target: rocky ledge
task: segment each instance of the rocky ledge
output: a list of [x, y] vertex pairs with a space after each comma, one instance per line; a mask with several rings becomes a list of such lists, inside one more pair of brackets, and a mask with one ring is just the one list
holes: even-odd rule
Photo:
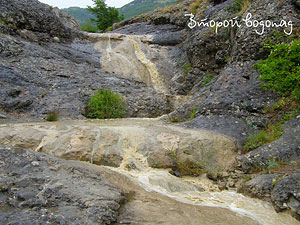
[[122, 190], [109, 182], [104, 176], [101, 168], [86, 163], [62, 160], [31, 151], [27, 151], [19, 148], [0, 148], [0, 171], [1, 175], [0, 182], [0, 206], [1, 210], [0, 217], [1, 224], [106, 224], [111, 224], [117, 221], [120, 209], [125, 200]]

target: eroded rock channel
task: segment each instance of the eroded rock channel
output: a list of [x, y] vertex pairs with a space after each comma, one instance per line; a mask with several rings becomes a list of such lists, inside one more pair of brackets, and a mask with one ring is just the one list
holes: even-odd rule
[[[210, 164], [222, 171], [231, 167], [236, 154], [236, 146], [233, 140], [221, 134], [199, 130], [192, 130], [166, 124], [156, 119], [124, 119], [120, 120], [78, 121], [65, 121], [54, 123], [34, 123], [4, 124], [0, 125], [0, 145], [5, 146], [14, 146], [34, 150], [34, 151], [6, 147], [1, 149], [1, 162], [2, 172], [6, 166], [12, 170], [5, 170], [5, 174], [1, 181], [3, 203], [5, 207], [11, 207], [12, 196], [17, 196], [13, 203], [20, 208], [29, 206], [28, 211], [28, 217], [39, 219], [51, 220], [56, 223], [65, 219], [69, 221], [83, 221], [83, 217], [87, 217], [87, 224], [118, 222], [118, 224], [182, 224], [187, 222], [191, 224], [214, 224], [223, 223], [230, 224], [299, 224], [295, 219], [285, 214], [277, 214], [268, 203], [246, 197], [231, 191], [220, 192], [217, 187], [204, 176], [179, 178], [171, 175], [166, 168], [173, 166], [167, 152], [174, 151], [177, 155], [179, 160], [183, 161], [192, 158], [197, 161], [203, 163], [208, 160]], [[103, 202], [99, 205], [97, 201], [101, 201], [103, 179], [111, 184], [104, 185], [113, 197], [109, 197], [111, 203]], [[94, 166], [89, 163], [74, 161], [64, 161], [53, 156], [71, 160], [78, 160], [90, 162], [102, 166]], [[33, 183], [34, 187], [17, 186], [25, 180]], [[68, 189], [81, 187], [75, 197], [73, 192]], [[63, 196], [77, 200], [73, 202], [61, 200]], [[8, 154], [17, 154], [17, 159], [13, 162]], [[6, 218], [10, 218], [11, 213], [8, 209], [5, 213]], [[90, 215], [91, 211], [101, 213], [97, 216]], [[82, 214], [82, 219], [77, 218], [74, 212]], [[33, 194], [27, 198], [26, 192]], [[46, 153], [52, 156], [47, 156], [38, 152]], [[70, 206], [71, 214], [66, 211]], [[89, 177], [98, 177], [95, 181]], [[170, 217], [162, 216], [170, 213]], [[93, 183], [91, 188], [89, 182]], [[82, 209], [81, 204], [85, 205]]]

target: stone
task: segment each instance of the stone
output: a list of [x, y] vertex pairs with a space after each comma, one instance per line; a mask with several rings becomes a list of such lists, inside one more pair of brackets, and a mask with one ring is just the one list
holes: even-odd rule
[[272, 174], [261, 174], [263, 175], [258, 175], [254, 177], [249, 181], [243, 184], [238, 190], [238, 191], [248, 195], [262, 199], [266, 199], [270, 200], [271, 197], [271, 193], [273, 189], [273, 184], [277, 182], [275, 181], [280, 178], [280, 175]]
[[283, 135], [277, 140], [269, 144], [264, 145], [248, 153], [237, 158], [237, 165], [242, 171], [246, 172], [250, 172], [252, 168], [258, 166], [261, 168], [266, 168], [269, 161], [273, 159], [283, 161], [287, 161], [289, 162], [298, 159], [300, 155], [300, 122], [299, 124], [300, 119], [294, 118], [286, 122], [283, 126]]

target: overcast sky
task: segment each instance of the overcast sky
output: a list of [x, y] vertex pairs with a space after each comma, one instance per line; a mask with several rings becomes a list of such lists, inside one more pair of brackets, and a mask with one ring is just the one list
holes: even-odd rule
[[[67, 8], [73, 6], [77, 6], [82, 8], [86, 8], [88, 6], [86, 5], [93, 6], [93, 1], [91, 0], [39, 0], [39, 1], [55, 7], [55, 6], [59, 8]], [[108, 6], [119, 8], [128, 3], [134, 0], [107, 0], [105, 1]]]

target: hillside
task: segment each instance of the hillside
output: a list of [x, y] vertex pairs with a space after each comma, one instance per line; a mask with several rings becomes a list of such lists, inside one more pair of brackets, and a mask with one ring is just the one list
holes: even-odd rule
[[87, 9], [78, 7], [68, 7], [70, 8], [60, 9], [63, 11], [73, 16], [77, 21], [80, 25], [81, 26], [82, 26], [86, 23], [90, 22], [90, 18], [94, 18], [93, 14], [88, 11]]
[[155, 9], [160, 7], [164, 7], [168, 5], [174, 4], [177, 2], [174, 0], [136, 0], [132, 2], [125, 5], [119, 9], [120, 13], [124, 15], [125, 19], [139, 15], [143, 13], [155, 10]]
[[[119, 9], [120, 14], [124, 15], [125, 19], [139, 15], [143, 13], [148, 12], [160, 7], [164, 7], [168, 5], [174, 4], [177, 2], [174, 0], [136, 0], [132, 2], [125, 5]], [[91, 21], [89, 19], [94, 17], [92, 13], [89, 12], [86, 8], [74, 7], [71, 7], [62, 9], [61, 10], [71, 15], [77, 20], [80, 25], [81, 26]]]

